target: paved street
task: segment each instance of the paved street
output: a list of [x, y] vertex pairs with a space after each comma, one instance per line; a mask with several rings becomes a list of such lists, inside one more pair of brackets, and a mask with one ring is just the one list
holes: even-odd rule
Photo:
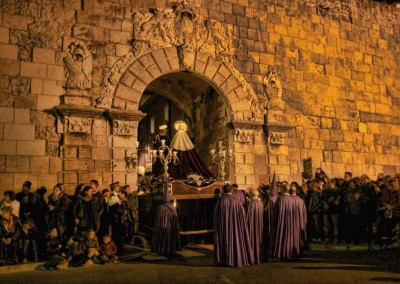
[[400, 283], [399, 251], [369, 252], [365, 251], [365, 247], [353, 247], [349, 250], [344, 246], [339, 246], [333, 249], [326, 250], [323, 245], [313, 247], [313, 254], [295, 263], [269, 263], [243, 268], [223, 268], [213, 266], [212, 245], [186, 247], [175, 259], [166, 259], [148, 253], [143, 257], [138, 257], [128, 261], [123, 261], [117, 264], [97, 265], [92, 265], [81, 268], [71, 268], [63, 267], [58, 271], [34, 271], [32, 264], [30, 271], [9, 273], [4, 269], [0, 270], [0, 283], [134, 283], [396, 283]]

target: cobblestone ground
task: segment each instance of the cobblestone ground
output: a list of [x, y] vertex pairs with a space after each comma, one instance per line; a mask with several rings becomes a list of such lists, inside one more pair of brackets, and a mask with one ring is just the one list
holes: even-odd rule
[[139, 252], [126, 256], [127, 260], [116, 264], [98, 265], [90, 265], [80, 268], [69, 268], [62, 266], [60, 271], [35, 271], [32, 264], [25, 265], [24, 270], [7, 270], [3, 267], [0, 271], [0, 283], [151, 283], [386, 283], [400, 283], [400, 251], [367, 251], [365, 246], [352, 246], [348, 249], [346, 245], [341, 245], [326, 248], [325, 245], [313, 245], [311, 254], [296, 262], [271, 262], [243, 268], [222, 268], [213, 266], [213, 260], [212, 245], [187, 246], [177, 257], [170, 259], [162, 258], [145, 251]]

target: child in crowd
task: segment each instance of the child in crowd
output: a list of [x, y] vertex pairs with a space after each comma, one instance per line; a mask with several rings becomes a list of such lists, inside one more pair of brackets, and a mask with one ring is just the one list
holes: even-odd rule
[[112, 240], [110, 235], [108, 234], [107, 234], [103, 236], [103, 242], [101, 246], [101, 255], [102, 253], [101, 259], [106, 263], [112, 263], [116, 262], [118, 258], [116, 254], [117, 252], [117, 248], [115, 244]]
[[94, 230], [89, 230], [88, 235], [87, 233], [86, 248], [88, 262], [90, 265], [90, 262], [98, 264], [103, 263], [100, 258], [100, 247], [96, 233]]
[[53, 227], [55, 228], [50, 228], [47, 235], [47, 247], [46, 252], [47, 260], [43, 266], [44, 270], [59, 270], [58, 265], [62, 264], [65, 260], [64, 259], [61, 255], [62, 248], [62, 244], [59, 237], [58, 233], [57, 228]]
[[70, 238], [67, 243], [68, 251], [68, 252], [70, 256], [69, 263], [69, 267], [80, 267], [85, 265], [87, 259], [85, 254], [86, 250], [86, 236], [76, 234]]

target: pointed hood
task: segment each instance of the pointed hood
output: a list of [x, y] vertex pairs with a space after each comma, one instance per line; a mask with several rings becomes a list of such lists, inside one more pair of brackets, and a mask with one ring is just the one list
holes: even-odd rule
[[277, 186], [276, 179], [276, 175], [274, 171], [274, 173], [272, 183], [271, 194], [270, 192], [270, 197], [269, 197], [272, 202], [276, 202], [276, 201], [278, 197]]

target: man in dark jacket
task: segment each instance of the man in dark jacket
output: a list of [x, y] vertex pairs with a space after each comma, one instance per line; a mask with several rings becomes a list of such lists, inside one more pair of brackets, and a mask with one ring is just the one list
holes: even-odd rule
[[[325, 242], [329, 241], [330, 236], [333, 236], [335, 245], [338, 243], [339, 223], [339, 215], [341, 194], [340, 190], [337, 188], [335, 180], [329, 181], [329, 185], [328, 189], [324, 190], [321, 197], [322, 202], [323, 216], [323, 225], [325, 238]], [[333, 230], [333, 234], [330, 230], [331, 227]]]
[[32, 183], [29, 181], [25, 181], [23, 184], [22, 191], [16, 194], [16, 198], [20, 203], [20, 218], [22, 223], [28, 218], [29, 218], [33, 219], [34, 215], [33, 217], [35, 206], [36, 198], [34, 194], [30, 192]]
[[104, 210], [104, 202], [105, 204], [104, 198], [102, 194], [98, 189], [99, 183], [97, 180], [91, 180], [90, 185], [91, 185], [92, 193], [92, 198], [93, 196], [92, 202], [94, 218], [95, 225], [94, 223], [94, 229], [96, 233], [99, 233], [101, 216], [103, 214]]
[[313, 241], [321, 241], [321, 224], [320, 220], [321, 216], [321, 192], [319, 189], [319, 180], [313, 180], [311, 184], [311, 188], [308, 190], [307, 194], [306, 203], [309, 220], [310, 227], [309, 228], [310, 232], [309, 233]]

